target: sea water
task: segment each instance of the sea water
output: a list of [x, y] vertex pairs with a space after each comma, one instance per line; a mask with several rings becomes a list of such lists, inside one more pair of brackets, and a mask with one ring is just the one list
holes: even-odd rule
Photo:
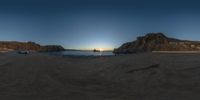
[[57, 55], [68, 56], [110, 56], [115, 55], [111, 52], [113, 51], [104, 51], [100, 52], [86, 51], [63, 51], [59, 52], [52, 52], [51, 54]]

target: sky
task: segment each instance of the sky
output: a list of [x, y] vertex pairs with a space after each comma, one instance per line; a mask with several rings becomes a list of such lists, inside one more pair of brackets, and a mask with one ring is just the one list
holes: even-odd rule
[[23, 41], [21, 42], [32, 41], [44, 45], [61, 45], [66, 48], [71, 49], [88, 49], [101, 48], [110, 50], [118, 47], [122, 44], [126, 42], [134, 41], [137, 37], [145, 34], [151, 32], [163, 32], [166, 36], [187, 40], [200, 40], [200, 1], [196, 0], [186, 0], [188, 1], [180, 0], [0, 0], [0, 41]]

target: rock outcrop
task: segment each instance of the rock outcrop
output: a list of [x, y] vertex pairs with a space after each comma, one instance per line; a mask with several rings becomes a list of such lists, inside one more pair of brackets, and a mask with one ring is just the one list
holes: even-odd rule
[[1, 41], [0, 44], [0, 51], [8, 51], [23, 50], [36, 51], [41, 52], [45, 52], [60, 51], [64, 51], [65, 49], [61, 46], [56, 45], [42, 46], [36, 43], [32, 42], [23, 42], [9, 41], [11, 42], [5, 41]]
[[178, 40], [180, 39], [178, 39], [170, 38], [166, 36], [162, 33], [148, 33], [147, 35], [140, 37], [138, 37], [136, 41], [130, 42], [124, 44], [120, 47], [114, 50], [113, 53], [118, 54], [125, 54], [132, 53], [143, 52], [160, 51], [200, 51], [200, 42], [198, 41]]

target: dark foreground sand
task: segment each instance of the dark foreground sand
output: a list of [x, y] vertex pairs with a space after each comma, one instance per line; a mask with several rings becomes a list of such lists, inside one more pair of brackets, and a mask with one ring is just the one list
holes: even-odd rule
[[200, 54], [154, 54], [150, 53], [119, 56], [107, 57], [63, 57], [40, 54], [21, 55], [17, 54], [0, 53], [0, 100], [200, 100]]

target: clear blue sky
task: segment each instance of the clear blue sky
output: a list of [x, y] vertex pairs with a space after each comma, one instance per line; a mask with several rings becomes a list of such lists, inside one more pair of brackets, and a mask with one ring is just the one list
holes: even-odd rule
[[69, 1], [65, 0], [0, 0], [0, 41], [33, 41], [44, 45], [49, 44], [56, 44], [61, 45], [66, 48], [81, 49], [86, 49], [101, 48], [112, 49], [117, 47], [121, 45], [122, 43], [135, 40], [138, 35], [143, 35], [149, 32], [164, 32], [168, 36], [183, 39], [196, 40], [200, 40], [200, 2], [192, 0], [185, 1], [177, 0], [73, 0]]

